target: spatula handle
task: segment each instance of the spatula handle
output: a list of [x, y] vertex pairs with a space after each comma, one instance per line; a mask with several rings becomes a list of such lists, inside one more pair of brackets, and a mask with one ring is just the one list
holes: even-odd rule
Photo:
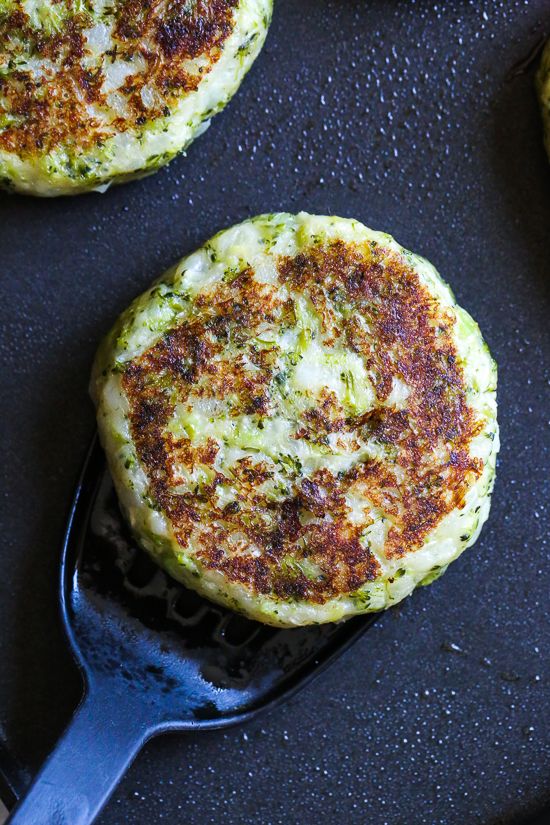
[[14, 809], [8, 821], [9, 825], [88, 825], [93, 822], [111, 794], [122, 775], [141, 747], [148, 736], [148, 727], [143, 715], [135, 705], [105, 687], [93, 688], [88, 692], [56, 746], [36, 777], [27, 794]]

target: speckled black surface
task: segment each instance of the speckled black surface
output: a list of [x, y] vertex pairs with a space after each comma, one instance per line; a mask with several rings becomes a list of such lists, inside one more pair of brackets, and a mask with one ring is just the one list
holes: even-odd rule
[[96, 196], [44, 202], [0, 195], [0, 238], [2, 293], [2, 531], [0, 593], [0, 729], [23, 764], [33, 771], [67, 720], [79, 695], [79, 680], [65, 648], [55, 609], [58, 549], [72, 488], [94, 425], [85, 386], [97, 340], [124, 306], [168, 265], [221, 228], [257, 212], [289, 209], [354, 216], [431, 259], [478, 321], [500, 365], [500, 415], [503, 444], [491, 518], [479, 542], [439, 581], [382, 618], [337, 665], [284, 707], [243, 728], [223, 733], [164, 737], [146, 747], [101, 818], [102, 825], [151, 825], [160, 821], [275, 825], [322, 820], [381, 825], [521, 823], [550, 804], [550, 577], [548, 536], [549, 382], [550, 171], [543, 152], [531, 70], [507, 82], [508, 72], [550, 28], [550, 8], [546, 0], [437, 3], [373, 0], [278, 0], [268, 44], [236, 99], [189, 152], [155, 177]]

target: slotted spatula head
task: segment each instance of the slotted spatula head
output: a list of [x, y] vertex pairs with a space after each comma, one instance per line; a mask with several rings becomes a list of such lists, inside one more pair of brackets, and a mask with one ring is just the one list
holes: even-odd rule
[[206, 601], [170, 578], [136, 545], [122, 519], [100, 447], [94, 441], [79, 485], [64, 548], [63, 614], [77, 660], [81, 663], [87, 680], [108, 676], [119, 682], [130, 694], [141, 695], [152, 710], [151, 722], [172, 728], [220, 727], [241, 721], [285, 698], [325, 666], [365, 630], [371, 619], [362, 617], [343, 624], [291, 629], [274, 629], [249, 620]]
[[287, 698], [347, 648], [374, 620], [360, 616], [343, 624], [291, 629], [276, 629], [253, 622], [219, 606], [212, 605], [170, 578], [138, 548], [122, 519], [101, 448], [94, 439], [75, 495], [64, 542], [60, 586], [60, 600], [65, 628], [85, 682], [85, 696], [70, 725], [9, 821], [14, 825], [86, 825], [92, 823], [136, 753], [148, 738], [163, 731], [223, 727], [245, 720]]

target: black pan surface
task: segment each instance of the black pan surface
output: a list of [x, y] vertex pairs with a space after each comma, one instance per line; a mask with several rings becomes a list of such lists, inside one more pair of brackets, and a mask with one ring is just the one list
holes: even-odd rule
[[550, 172], [542, 147], [532, 67], [515, 69], [550, 28], [549, 2], [400, 2], [389, 0], [279, 0], [267, 45], [236, 99], [189, 152], [155, 177], [96, 196], [46, 202], [0, 195], [0, 239], [2, 291], [2, 531], [0, 594], [0, 733], [24, 772], [32, 773], [65, 724], [78, 700], [80, 683], [64, 642], [57, 616], [57, 574], [60, 541], [72, 489], [94, 426], [85, 387], [96, 342], [122, 308], [168, 265], [225, 226], [259, 212], [298, 209], [356, 217], [431, 259], [479, 322], [500, 365], [500, 402], [503, 445], [492, 515], [480, 541], [442, 579], [378, 621], [338, 663], [284, 707], [239, 729], [165, 737], [147, 746], [99, 820], [105, 825], [148, 824], [168, 820], [195, 823], [297, 823], [317, 820], [400, 824], [523, 823], [550, 804], [550, 578], [548, 561]]

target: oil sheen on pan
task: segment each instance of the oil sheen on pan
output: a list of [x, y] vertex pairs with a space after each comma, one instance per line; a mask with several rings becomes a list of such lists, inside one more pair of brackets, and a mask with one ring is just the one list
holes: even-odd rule
[[140, 544], [176, 578], [208, 597], [267, 624], [287, 626], [329, 622], [386, 608], [438, 577], [477, 537], [489, 511], [499, 441], [496, 414], [496, 367], [474, 320], [457, 305], [451, 291], [427, 261], [403, 249], [390, 235], [371, 231], [356, 221], [301, 214], [263, 215], [224, 231], [174, 267], [122, 315], [97, 354], [92, 381], [100, 432], [123, 510]]
[[96, 190], [103, 191], [112, 182], [118, 183], [153, 172], [182, 151], [208, 127], [211, 117], [230, 100], [262, 47], [271, 18], [272, 0], [194, 0], [162, 3], [127, 0], [81, 2], [77, 0], [1, 0], [0, 5], [0, 183], [8, 189], [36, 195], [52, 196]]

